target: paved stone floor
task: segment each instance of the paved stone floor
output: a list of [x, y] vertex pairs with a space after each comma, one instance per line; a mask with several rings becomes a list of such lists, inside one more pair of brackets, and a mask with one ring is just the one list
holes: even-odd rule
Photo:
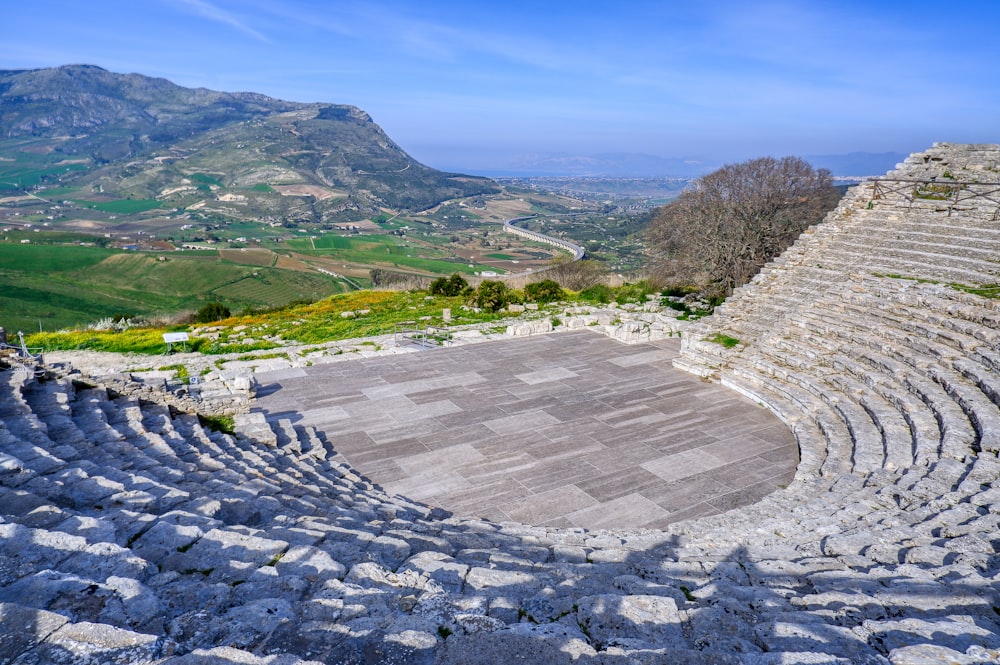
[[791, 432], [765, 409], [734, 392], [672, 368], [670, 361], [679, 351], [678, 339], [629, 346], [588, 330], [484, 343], [260, 373], [259, 409], [272, 421], [283, 418], [315, 427], [347, 463], [386, 490], [461, 515], [547, 526], [602, 528], [661, 527], [674, 521], [711, 514], [754, 501], [792, 480], [798, 453]]

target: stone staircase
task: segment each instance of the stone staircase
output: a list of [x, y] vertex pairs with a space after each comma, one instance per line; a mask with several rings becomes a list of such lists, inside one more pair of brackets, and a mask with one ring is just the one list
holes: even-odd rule
[[[0, 663], [298, 664], [303, 663], [580, 663], [584, 664], [981, 663], [1000, 662], [1000, 306], [941, 284], [878, 275], [933, 279], [897, 267], [912, 251], [945, 256], [926, 270], [946, 267], [969, 284], [990, 271], [989, 232], [1000, 227], [979, 210], [926, 211], [936, 227], [911, 218], [900, 201], [870, 200], [862, 185], [833, 214], [706, 321], [686, 347], [685, 364], [765, 404], [788, 424], [798, 438], [802, 463], [788, 488], [721, 515], [674, 524], [666, 531], [584, 531], [462, 519], [384, 492], [336, 460], [336, 451], [313, 431], [286, 419], [273, 428], [251, 415], [238, 420], [236, 436], [211, 430], [197, 417], [65, 378], [46, 380], [0, 371]], [[959, 179], [994, 174], [1000, 147], [942, 145], [907, 160], [906, 177], [947, 169]], [[865, 233], [889, 243], [896, 213], [902, 246], [859, 264], [850, 246]], [[741, 339], [733, 351], [703, 340], [717, 331]], [[917, 249], [941, 225], [953, 230], [948, 241]], [[983, 240], [964, 254], [964, 236]]]

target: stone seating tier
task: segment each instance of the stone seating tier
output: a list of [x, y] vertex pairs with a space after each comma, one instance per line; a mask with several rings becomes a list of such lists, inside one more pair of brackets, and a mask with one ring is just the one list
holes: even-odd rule
[[[861, 552], [848, 554], [853, 531], [844, 528], [865, 515], [871, 516], [874, 505], [882, 505], [886, 519], [897, 514], [896, 504], [876, 500], [877, 487], [862, 488], [842, 480], [849, 476], [841, 476], [820, 499], [805, 492], [786, 505], [800, 510], [802, 529], [773, 509], [767, 510], [769, 504], [786, 507], [776, 498], [746, 510], [750, 512], [765, 510], [752, 523], [757, 529], [772, 527], [771, 539], [758, 544], [761, 550], [784, 551], [786, 558], [762, 558], [754, 563], [756, 579], [735, 580], [726, 563], [734, 532], [731, 515], [715, 535], [708, 520], [702, 534], [683, 526], [672, 537], [677, 543], [674, 557], [647, 556], [638, 538], [630, 544], [612, 535], [579, 533], [553, 534], [543, 529], [515, 528], [503, 538], [503, 526], [421, 523], [421, 519], [377, 519], [392, 502], [387, 496], [376, 510], [353, 513], [350, 506], [332, 506], [325, 498], [313, 497], [312, 507], [282, 498], [281, 513], [268, 519], [248, 514], [226, 520], [203, 513], [212, 491], [179, 507], [155, 502], [127, 502], [116, 508], [109, 503], [99, 511], [85, 500], [78, 505], [61, 506], [58, 521], [42, 528], [21, 524], [21, 530], [3, 542], [43, 542], [54, 537], [69, 562], [61, 566], [19, 570], [21, 580], [30, 580], [33, 589], [42, 589], [35, 606], [24, 604], [26, 583], [6, 585], [4, 612], [28, 612], [36, 620], [48, 616], [49, 608], [58, 607], [64, 612], [58, 616], [75, 626], [103, 625], [115, 634], [116, 644], [149, 645], [150, 653], [164, 655], [172, 638], [185, 635], [183, 615], [152, 620], [150, 610], [142, 611], [145, 603], [161, 612], [167, 598], [179, 602], [209, 587], [229, 604], [244, 608], [246, 616], [254, 616], [253, 628], [240, 624], [249, 646], [263, 639], [257, 624], [270, 608], [257, 606], [258, 593], [279, 594], [289, 605], [278, 604], [293, 616], [317, 606], [316, 601], [288, 600], [303, 597], [301, 588], [293, 592], [281, 586], [299, 576], [288, 574], [289, 580], [282, 583], [282, 575], [297, 562], [323, 560], [327, 571], [335, 571], [325, 582], [335, 581], [357, 593], [363, 588], [366, 598], [399, 593], [401, 578], [420, 571], [420, 575], [431, 575], [417, 598], [422, 598], [430, 580], [439, 579], [443, 589], [451, 574], [452, 601], [471, 596], [481, 598], [487, 608], [483, 614], [475, 612], [460, 620], [486, 622], [495, 627], [517, 623], [517, 613], [526, 605], [536, 613], [548, 612], [556, 617], [566, 608], [552, 607], [554, 600], [543, 592], [552, 583], [553, 565], [565, 576], [572, 571], [594, 583], [589, 596], [575, 597], [575, 619], [581, 618], [581, 599], [584, 617], [594, 622], [591, 609], [598, 595], [602, 604], [614, 601], [620, 614], [622, 602], [640, 602], [671, 608], [660, 617], [668, 626], [674, 609], [686, 612], [707, 628], [715, 618], [729, 616], [730, 611], [717, 606], [720, 598], [728, 598], [727, 603], [745, 604], [744, 616], [733, 626], [741, 649], [760, 649], [761, 644], [777, 646], [784, 642], [769, 632], [757, 630], [762, 618], [775, 630], [801, 626], [802, 607], [789, 605], [781, 594], [759, 606], [759, 591], [751, 592], [755, 583], [765, 582], [772, 593], [809, 590], [817, 612], [811, 625], [820, 628], [831, 605], [824, 598], [813, 580], [835, 568], [845, 577], [856, 577], [855, 570], [841, 561], [850, 557], [864, 558], [871, 565], [876, 554], [884, 560], [879, 565], [918, 566], [892, 559], [889, 548], [866, 558]], [[59, 388], [67, 396], [77, 424], [92, 416], [101, 391], [83, 390], [75, 395], [71, 384], [48, 384], [44, 390], [24, 390], [24, 404], [31, 410], [38, 399], [39, 410], [65, 425], [58, 410], [45, 408]], [[200, 436], [186, 436], [175, 441], [179, 447], [217, 441], [217, 447], [210, 448], [212, 458], [227, 453], [237, 459], [250, 452], [258, 456], [254, 464], [280, 463], [280, 449], [262, 449], [250, 442], [201, 430]], [[138, 406], [131, 419], [137, 438], [144, 427], [155, 424], [161, 440], [168, 442], [170, 431], [197, 431], [201, 428], [193, 416], [171, 419], [156, 407]], [[666, 652], [671, 657], [687, 657], [693, 662], [709, 662], [733, 644], [732, 638], [707, 631], [699, 651], [679, 632], [672, 644], [688, 646]], [[109, 599], [95, 615], [85, 608], [72, 607], [72, 616], [66, 617], [68, 597], [96, 584], [100, 595], [128, 607], [111, 612]], [[288, 476], [275, 483], [258, 482], [253, 488], [261, 498], [279, 490], [291, 495], [310, 496], [297, 477]], [[873, 650], [867, 643], [844, 634], [829, 657], [850, 660]], [[87, 553], [87, 547], [98, 547], [131, 566], [129, 572], [117, 567], [110, 576], [107, 566], [81, 565], [95, 556]], [[496, 568], [483, 565], [500, 566], [506, 576], [513, 576], [523, 588], [502, 597], [488, 591]], [[885, 592], [885, 585], [873, 584], [870, 589], [851, 589], [852, 600], [865, 608], [886, 602], [871, 595]], [[815, 528], [821, 523], [837, 526], [838, 540], [827, 540], [826, 548], [834, 557], [814, 550]], [[108, 481], [115, 476], [115, 455], [92, 465], [88, 478]], [[531, 638], [543, 644], [566, 643], [568, 629], [560, 625], [560, 634]], [[371, 620], [373, 611], [364, 602], [346, 606], [343, 588], [336, 606], [351, 607]], [[223, 483], [224, 493], [247, 490], [253, 479], [243, 475], [241, 485]], [[134, 580], [135, 596], [114, 590], [122, 583], [116, 577]], [[262, 582], [257, 578], [280, 553], [282, 557], [271, 567], [277, 579]], [[356, 500], [371, 490], [362, 483], [345, 488]], [[649, 535], [654, 549], [670, 542], [666, 534]], [[582, 642], [578, 647], [586, 651], [587, 640], [578, 627], [569, 633]], [[356, 544], [344, 545], [344, 535], [365, 543], [364, 555]], [[288, 460], [319, 459], [306, 453], [288, 454]], [[801, 559], [799, 548], [809, 551], [815, 562], [805, 559], [791, 564], [790, 559]], [[86, 466], [63, 460], [64, 468], [80, 471]], [[605, 584], [616, 593], [597, 593], [599, 579]], [[63, 477], [46, 465], [37, 474]], [[20, 563], [26, 560], [22, 552], [4, 552]], [[161, 468], [165, 466], [167, 450], [158, 447]], [[630, 553], [643, 552], [642, 562], [630, 562]], [[913, 563], [933, 553], [908, 554]], [[899, 536], [900, 526], [884, 527], [887, 533]], [[940, 629], [941, 621], [937, 615], [927, 628]], [[677, 582], [683, 582], [695, 600], [689, 600]], [[48, 430], [52, 423], [42, 416], [37, 422]], [[115, 621], [115, 611], [132, 619]], [[106, 501], [97, 494], [77, 497]], [[923, 590], [937, 588], [929, 582], [921, 582]], [[394, 506], [398, 515], [412, 506]], [[217, 650], [221, 647], [205, 645], [194, 649]], [[697, 565], [681, 566], [686, 556]], [[200, 481], [190, 483], [211, 488], [212, 484]], [[43, 505], [48, 497], [33, 496]], [[915, 483], [908, 491], [916, 493], [920, 489]], [[607, 621], [596, 625], [610, 631]], [[712, 556], [721, 557], [714, 566]], [[882, 621], [875, 615], [867, 620]], [[17, 500], [25, 502], [26, 492]], [[501, 555], [497, 545], [505, 545]]]
[[[800, 464], [789, 486], [747, 506], [655, 531], [563, 529], [462, 519], [384, 492], [336, 459], [336, 450], [310, 429], [280, 418], [273, 427], [251, 415], [238, 419], [238, 435], [210, 431], [197, 417], [65, 379], [41, 381], [8, 371], [0, 375], [0, 662], [201, 664], [410, 663], [797, 663], [979, 663], [1000, 661], [997, 530], [1000, 526], [1000, 352], [1000, 305], [938, 284], [873, 276], [878, 273], [929, 279], [930, 260], [966, 285], [988, 272], [989, 246], [998, 238], [990, 206], [977, 199], [949, 210], [940, 203], [889, 196], [873, 202], [862, 184], [835, 211], [709, 317], [689, 328], [678, 364], [710, 376], [767, 406], [790, 427], [800, 446]], [[892, 176], [989, 181], [1000, 164], [1000, 146], [940, 145], [911, 157]], [[734, 350], [706, 340], [718, 332], [740, 338]], [[968, 248], [965, 237], [981, 237], [983, 247]], [[942, 243], [927, 242], [943, 225]]]

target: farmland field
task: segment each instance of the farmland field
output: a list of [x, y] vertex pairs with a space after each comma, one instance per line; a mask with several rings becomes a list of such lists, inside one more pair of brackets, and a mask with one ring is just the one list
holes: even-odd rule
[[[51, 330], [81, 325], [112, 316], [150, 316], [194, 310], [208, 300], [221, 300], [233, 309], [282, 305], [293, 300], [316, 299], [348, 290], [348, 285], [338, 278], [318, 272], [303, 272], [301, 266], [294, 270], [242, 264], [221, 260], [217, 252], [163, 253], [126, 252], [92, 247], [0, 243], [0, 325], [10, 330]], [[235, 258], [260, 259], [261, 250], [244, 253], [234, 250]]]
[[0, 193], [7, 194], [37, 186], [48, 180], [53, 180], [71, 171], [85, 170], [87, 166], [81, 163], [56, 161], [51, 157], [28, 152], [18, 152], [12, 161], [0, 160]]
[[421, 240], [409, 240], [390, 235], [368, 235], [353, 237], [327, 235], [311, 239], [298, 238], [289, 241], [285, 244], [304, 255], [329, 258], [350, 263], [415, 271], [431, 274], [449, 274], [453, 272], [472, 274], [478, 271], [496, 269], [469, 261], [451, 252]]
[[76, 270], [99, 263], [110, 255], [120, 253], [113, 250], [90, 247], [30, 244], [25, 245], [17, 244], [0, 243], [0, 274], [10, 271], [50, 272]]
[[219, 254], [223, 260], [230, 261], [245, 265], [255, 265], [265, 267], [270, 267], [275, 265], [277, 257], [271, 250], [265, 249], [220, 249]]
[[111, 201], [97, 202], [82, 200], [76, 200], [75, 202], [83, 206], [95, 209], [104, 212], [116, 214], [133, 214], [147, 211], [161, 207], [163, 204], [159, 201], [155, 199], [121, 199]]
[[[243, 302], [258, 306], [275, 306], [293, 301], [306, 299], [311, 300], [316, 299], [318, 294], [328, 295], [348, 291], [347, 287], [320, 273], [307, 273], [272, 270], [265, 270], [214, 289], [212, 293], [227, 302]], [[336, 290], [331, 290], [331, 283], [339, 286]]]

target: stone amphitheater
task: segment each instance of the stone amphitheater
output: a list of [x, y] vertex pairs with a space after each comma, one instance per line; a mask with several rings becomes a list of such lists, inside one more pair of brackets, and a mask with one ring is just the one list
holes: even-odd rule
[[[1000, 282], [1000, 145], [935, 144], [881, 179], [852, 188], [839, 207], [708, 318], [686, 328], [677, 366], [737, 391], [772, 410], [795, 436], [801, 457], [792, 482], [751, 505], [653, 530], [592, 531], [461, 518], [385, 492], [339, 461], [328, 443], [306, 426], [236, 437], [206, 430], [196, 416], [68, 379], [37, 380], [22, 372], [0, 372], [0, 663], [304, 664], [309, 663], [537, 663], [665, 664], [892, 663], [896, 665], [1000, 663], [1000, 303], [955, 287]], [[718, 333], [740, 340], [732, 349], [710, 341]]]

